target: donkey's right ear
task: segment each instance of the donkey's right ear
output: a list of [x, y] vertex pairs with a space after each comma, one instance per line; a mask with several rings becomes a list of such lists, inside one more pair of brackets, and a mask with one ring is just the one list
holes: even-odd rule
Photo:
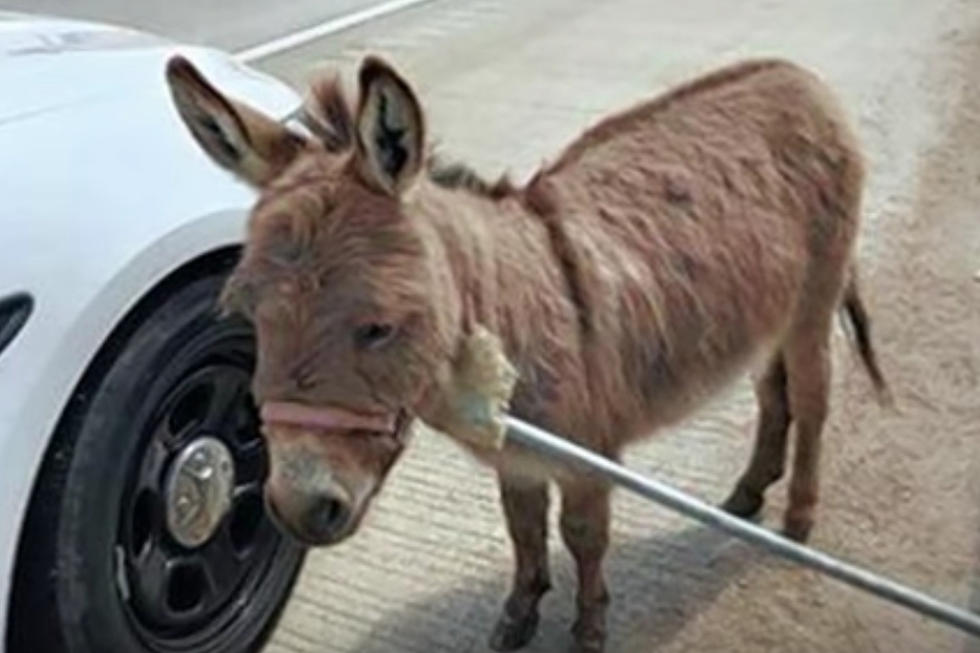
[[227, 98], [214, 88], [188, 60], [176, 55], [167, 63], [166, 78], [179, 114], [197, 142], [214, 161], [256, 187], [263, 187], [281, 173], [304, 147], [305, 142], [302, 137], [288, 130], [275, 120], [243, 104]]

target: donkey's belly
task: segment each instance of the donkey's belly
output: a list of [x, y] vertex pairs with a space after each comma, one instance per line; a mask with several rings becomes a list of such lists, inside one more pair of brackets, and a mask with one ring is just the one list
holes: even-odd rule
[[688, 369], [677, 370], [667, 383], [661, 379], [645, 388], [646, 418], [632, 429], [632, 439], [641, 439], [650, 435], [659, 428], [677, 423], [695, 413], [721, 392], [746, 374], [763, 368], [779, 348], [779, 339], [774, 336], [712, 360], [700, 359]]

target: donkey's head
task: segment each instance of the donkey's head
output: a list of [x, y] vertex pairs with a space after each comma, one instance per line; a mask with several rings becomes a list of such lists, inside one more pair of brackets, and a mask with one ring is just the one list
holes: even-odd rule
[[460, 306], [444, 249], [425, 221], [408, 216], [415, 183], [423, 164], [424, 127], [421, 109], [409, 85], [389, 65], [374, 57], [366, 59], [359, 72], [359, 97], [352, 113], [336, 79], [314, 82], [304, 108], [309, 133], [303, 135], [219, 93], [184, 59], [174, 58], [166, 74], [177, 108], [198, 143], [216, 162], [259, 190], [259, 199], [252, 212], [243, 257], [228, 282], [223, 297], [224, 308], [244, 314], [255, 326], [258, 349], [253, 391], [260, 408], [271, 463], [265, 491], [267, 503], [282, 528], [304, 542], [317, 545], [338, 542], [355, 531], [370, 502], [405, 446], [408, 426], [438, 370], [447, 363], [459, 337]]

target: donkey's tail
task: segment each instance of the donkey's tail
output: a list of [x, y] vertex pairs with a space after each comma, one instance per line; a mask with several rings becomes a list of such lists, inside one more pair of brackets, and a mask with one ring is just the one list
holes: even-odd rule
[[852, 338], [862, 362], [874, 386], [879, 403], [884, 406], [889, 406], [893, 404], [893, 399], [890, 390], [878, 363], [877, 355], [872, 342], [870, 318], [859, 293], [856, 266], [852, 266], [848, 282], [844, 294], [841, 308], [850, 328], [847, 330]]

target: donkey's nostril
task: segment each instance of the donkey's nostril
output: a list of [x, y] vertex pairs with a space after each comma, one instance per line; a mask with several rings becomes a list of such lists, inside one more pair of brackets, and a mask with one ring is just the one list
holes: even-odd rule
[[349, 512], [345, 503], [335, 497], [327, 495], [322, 495], [313, 501], [306, 514], [305, 527], [311, 539], [322, 542], [331, 540], [341, 531], [346, 524]]

